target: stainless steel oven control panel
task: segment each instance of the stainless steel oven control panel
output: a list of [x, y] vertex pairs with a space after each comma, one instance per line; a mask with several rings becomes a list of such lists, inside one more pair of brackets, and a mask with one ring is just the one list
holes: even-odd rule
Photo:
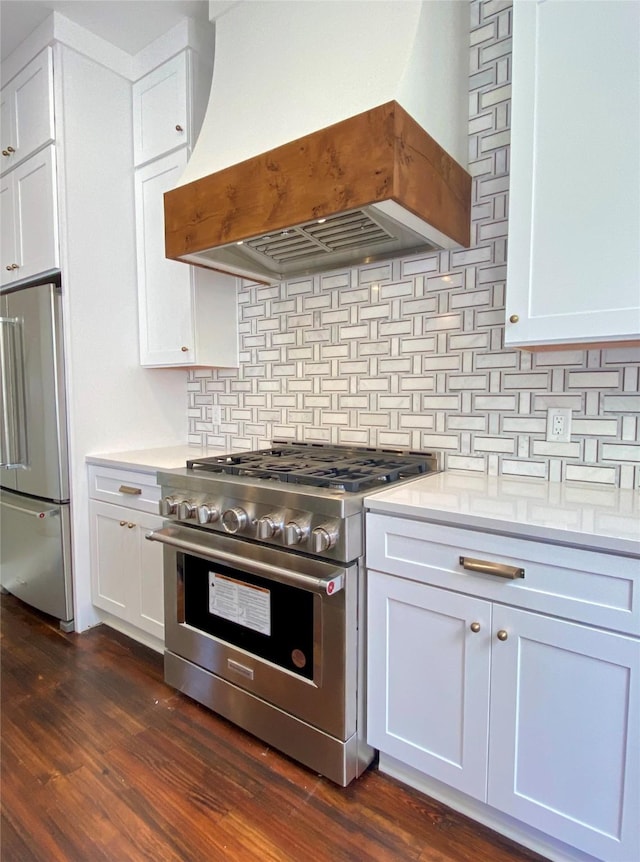
[[[351, 545], [355, 556], [360, 555], [361, 527], [357, 529], [358, 535], [350, 539], [350, 534], [356, 529], [355, 524], [347, 527], [349, 519], [333, 518], [303, 510], [275, 506], [250, 500], [216, 497], [210, 494], [182, 494], [175, 490], [164, 495], [160, 502], [160, 514], [166, 518], [210, 530], [255, 540], [263, 543], [292, 549], [331, 559], [350, 561]], [[351, 520], [361, 522], [361, 517], [355, 516]]]

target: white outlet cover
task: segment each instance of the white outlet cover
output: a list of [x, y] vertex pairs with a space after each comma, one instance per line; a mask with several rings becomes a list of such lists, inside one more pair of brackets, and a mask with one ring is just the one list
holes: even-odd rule
[[571, 408], [549, 408], [547, 416], [547, 429], [546, 438], [547, 442], [570, 442], [571, 438]]

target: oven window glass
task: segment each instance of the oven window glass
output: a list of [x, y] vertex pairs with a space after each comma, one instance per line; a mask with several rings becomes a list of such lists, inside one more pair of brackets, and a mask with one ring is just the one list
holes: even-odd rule
[[186, 554], [181, 554], [184, 577], [184, 602], [185, 622], [189, 625], [278, 665], [308, 679], [313, 677], [314, 596], [311, 592], [263, 578]]

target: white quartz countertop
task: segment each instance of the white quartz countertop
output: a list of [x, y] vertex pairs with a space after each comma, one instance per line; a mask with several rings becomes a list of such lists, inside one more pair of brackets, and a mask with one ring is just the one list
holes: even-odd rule
[[159, 470], [185, 467], [187, 459], [192, 459], [227, 454], [230, 450], [213, 447], [203, 447], [185, 444], [174, 446], [142, 449], [111, 453], [93, 454], [86, 456], [86, 463], [122, 469], [130, 469], [148, 473], [154, 473]]
[[369, 511], [475, 529], [482, 529], [545, 541], [598, 550], [636, 555], [640, 554], [640, 492], [584, 483], [556, 483], [518, 477], [496, 477], [471, 472], [449, 471], [429, 475], [366, 497], [365, 504]]

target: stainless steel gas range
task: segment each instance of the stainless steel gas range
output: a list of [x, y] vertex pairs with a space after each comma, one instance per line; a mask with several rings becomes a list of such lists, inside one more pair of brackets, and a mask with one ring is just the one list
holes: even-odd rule
[[343, 786], [362, 773], [375, 755], [365, 740], [364, 535], [364, 496], [391, 483], [405, 482], [438, 469], [437, 457], [431, 453], [279, 442], [267, 449], [188, 461], [185, 468], [157, 473], [162, 490], [161, 512], [169, 520], [146, 538], [164, 543], [165, 637], [165, 681], [283, 752]]

